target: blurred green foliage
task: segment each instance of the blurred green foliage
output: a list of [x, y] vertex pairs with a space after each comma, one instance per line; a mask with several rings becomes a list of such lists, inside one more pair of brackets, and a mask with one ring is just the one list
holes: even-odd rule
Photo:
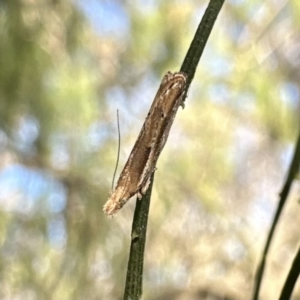
[[[120, 110], [122, 142], [120, 166], [124, 164], [138, 133], [161, 78], [165, 72], [178, 70], [207, 3], [203, 1], [117, 1], [5, 0], [0, 2], [0, 241], [0, 299], [120, 299], [123, 291], [127, 262], [134, 200], [130, 201], [113, 220], [106, 219], [101, 209], [108, 196], [117, 152], [116, 109]], [[232, 1], [226, 2], [214, 28], [192, 85], [185, 109], [179, 111], [167, 144], [159, 160], [151, 206], [146, 247], [144, 286], [145, 299], [192, 299], [203, 290], [228, 295], [234, 299], [249, 299], [254, 270], [285, 175], [299, 125], [300, 102], [299, 97], [299, 1]], [[299, 184], [293, 192], [272, 251], [262, 295], [269, 299], [276, 299], [297, 244], [297, 227]]]

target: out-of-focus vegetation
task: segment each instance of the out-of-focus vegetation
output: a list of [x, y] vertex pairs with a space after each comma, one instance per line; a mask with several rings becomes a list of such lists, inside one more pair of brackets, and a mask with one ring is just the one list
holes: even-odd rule
[[[120, 166], [124, 164], [139, 131], [161, 78], [165, 72], [178, 70], [207, 3], [203, 1], [119, 1], [5, 0], [0, 2], [0, 282], [0, 300], [19, 299], [120, 299], [123, 291], [127, 262], [134, 200], [130, 201], [111, 221], [101, 212], [111, 185], [117, 150], [116, 109], [120, 110], [122, 141]], [[299, 47], [300, 5], [298, 0], [239, 1], [227, 0], [215, 25], [186, 102], [186, 109], [179, 111], [166, 146], [160, 158], [152, 196], [145, 256], [144, 299], [203, 299], [206, 294], [228, 295], [229, 299], [249, 299], [255, 270], [291, 157], [299, 126], [300, 51]], [[277, 299], [299, 241], [299, 181], [294, 187], [273, 244], [262, 290], [263, 299]], [[300, 296], [299, 286], [294, 294]]]

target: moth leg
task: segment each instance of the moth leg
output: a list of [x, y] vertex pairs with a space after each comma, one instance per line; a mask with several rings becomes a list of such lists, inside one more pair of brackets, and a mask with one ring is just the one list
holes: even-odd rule
[[141, 199], [142, 195], [144, 195], [147, 191], [149, 188], [151, 181], [152, 174], [156, 171], [157, 168], [155, 167], [150, 174], [151, 174], [147, 179], [147, 180], [140, 189], [138, 193], [138, 198]]
[[142, 196], [143, 196], [141, 192], [139, 191], [138, 190], [137, 195], [138, 200], [141, 200]]
[[147, 181], [143, 184], [142, 185], [138, 191], [137, 194], [138, 199], [141, 200], [142, 196], [146, 193], [150, 185], [151, 181], [151, 175], [145, 180]]
[[188, 97], [188, 94], [186, 94], [186, 97], [184, 97], [184, 93], [183, 91], [181, 95], [180, 98], [181, 96], [180, 102], [181, 100], [180, 105], [182, 108], [183, 110], [185, 107], [185, 103], [184, 98], [186, 98]]

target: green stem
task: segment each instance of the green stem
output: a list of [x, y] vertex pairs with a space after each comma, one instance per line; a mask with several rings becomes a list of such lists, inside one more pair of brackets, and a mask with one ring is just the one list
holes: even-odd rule
[[198, 27], [192, 42], [186, 55], [181, 67], [180, 71], [185, 72], [188, 76], [187, 82], [187, 86], [186, 90], [188, 91], [190, 85], [193, 79], [199, 62], [207, 42], [212, 29], [219, 13], [225, 0], [211, 0], [208, 6]]
[[132, 227], [131, 240], [130, 254], [128, 264], [124, 296], [123, 300], [137, 300], [141, 298], [142, 294], [143, 265], [144, 257], [144, 251], [146, 239], [147, 225], [150, 203], [153, 182], [154, 180], [154, 173], [151, 179], [151, 183], [146, 193], [141, 200], [137, 199], [136, 201], [136, 205]]
[[[123, 300], [136, 300], [141, 299], [142, 295], [143, 262], [144, 258], [144, 250], [146, 238], [146, 232], [152, 186], [153, 186], [154, 177], [152, 175], [151, 184], [146, 194], [142, 198], [141, 200], [137, 200], [132, 228], [130, 253], [127, 272], [124, 296]], [[194, 76], [198, 64], [216, 19], [225, 0], [211, 0], [207, 8], [196, 32], [180, 70], [188, 75], [187, 83], [186, 94]]]

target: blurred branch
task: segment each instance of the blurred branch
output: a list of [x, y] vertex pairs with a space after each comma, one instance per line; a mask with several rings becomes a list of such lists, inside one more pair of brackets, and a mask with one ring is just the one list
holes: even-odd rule
[[258, 298], [264, 272], [266, 260], [272, 239], [280, 216], [287, 199], [292, 183], [296, 176], [299, 170], [300, 164], [300, 129], [297, 143], [295, 149], [294, 155], [291, 163], [287, 178], [283, 188], [279, 195], [280, 199], [273, 221], [262, 255], [260, 263], [256, 273], [253, 297], [252, 300], [258, 300]]
[[[137, 200], [135, 210], [131, 237], [132, 237], [125, 288], [124, 296], [124, 300], [136, 300], [141, 298], [142, 292], [142, 284], [144, 252], [144, 248], [146, 237], [147, 222], [154, 176], [152, 175], [151, 184], [148, 190], [141, 200]], [[225, 0], [211, 0], [207, 8], [196, 32], [180, 70], [181, 71], [186, 73], [188, 77], [186, 91], [184, 98], [186, 97], [188, 89], [194, 77], [195, 72], [200, 59], [216, 19]]]
[[300, 272], [300, 246], [299, 248], [295, 258], [293, 262], [290, 270], [283, 288], [280, 296], [279, 300], [289, 300], [291, 296], [296, 282]]

